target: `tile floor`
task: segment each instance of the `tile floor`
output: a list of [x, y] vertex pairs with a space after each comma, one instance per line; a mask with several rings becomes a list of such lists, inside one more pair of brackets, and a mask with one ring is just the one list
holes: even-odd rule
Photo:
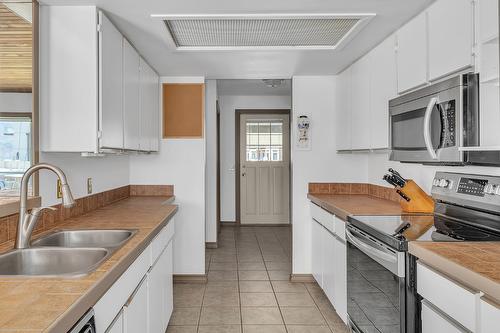
[[206, 250], [208, 284], [174, 284], [174, 311], [170, 321], [167, 333], [301, 333], [345, 333], [347, 329], [317, 284], [313, 283], [292, 283], [288, 281], [291, 269], [291, 233], [289, 227], [222, 227], [219, 248]]

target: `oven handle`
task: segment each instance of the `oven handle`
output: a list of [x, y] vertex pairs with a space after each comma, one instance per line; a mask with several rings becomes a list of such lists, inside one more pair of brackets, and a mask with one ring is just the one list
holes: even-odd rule
[[438, 98], [436, 97], [432, 97], [429, 102], [426, 109], [424, 117], [424, 126], [423, 130], [424, 134], [424, 139], [427, 151], [428, 151], [432, 159], [436, 160], [437, 159], [437, 155], [434, 149], [432, 144], [432, 140], [430, 131], [431, 121], [431, 116], [433, 109], [437, 103], [438, 102]]
[[[397, 264], [398, 260], [397, 256], [392, 252], [384, 248], [378, 244], [364, 237], [354, 235], [352, 230], [346, 228], [346, 238], [354, 245], [363, 252], [370, 256], [374, 256], [383, 261], [388, 262], [393, 264]], [[384, 251], [380, 249], [386, 250]]]

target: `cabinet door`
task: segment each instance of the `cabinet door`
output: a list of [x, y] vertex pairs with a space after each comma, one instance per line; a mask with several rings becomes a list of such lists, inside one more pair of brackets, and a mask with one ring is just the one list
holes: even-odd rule
[[148, 282], [146, 276], [145, 276], [124, 307], [123, 312], [124, 312], [125, 332], [127, 333], [148, 332]]
[[170, 242], [150, 271], [148, 278], [149, 282], [149, 306], [150, 310], [149, 315], [150, 333], [162, 333], [166, 330], [173, 308], [173, 285], [172, 274], [173, 270], [172, 249], [172, 242]]
[[347, 324], [347, 268], [346, 247], [346, 243], [342, 240], [335, 236], [334, 243], [334, 258], [335, 266], [334, 277], [335, 281], [334, 290], [334, 306], [336, 311], [342, 320]]
[[99, 15], [99, 78], [100, 82], [99, 89], [99, 100], [100, 136], [100, 147], [104, 148], [123, 149], [123, 78], [123, 36], [100, 10]]
[[110, 326], [106, 329], [105, 333], [124, 333], [123, 314], [123, 309], [113, 321]]
[[472, 66], [473, 62], [473, 12], [471, 0], [439, 0], [429, 7], [428, 11], [429, 47], [429, 79], [433, 80]]
[[336, 281], [335, 280], [335, 270], [338, 269], [335, 262], [335, 236], [325, 229], [323, 229], [322, 232], [323, 241], [322, 242], [323, 264], [323, 290], [332, 305], [334, 304], [334, 294]]
[[160, 99], [159, 95], [160, 89], [159, 77], [157, 73], [153, 71], [153, 75], [151, 79], [151, 88], [152, 102], [153, 100], [152, 106], [153, 110], [152, 115], [153, 124], [151, 132], [150, 151], [156, 152], [159, 151], [160, 133], [160, 126], [161, 122], [160, 115]]
[[492, 302], [481, 297], [480, 304], [480, 321], [481, 333], [494, 333], [498, 332], [500, 325], [500, 306], [495, 304]]
[[337, 95], [336, 98], [336, 121], [335, 125], [336, 135], [336, 150], [351, 150], [351, 68], [349, 67], [338, 76], [336, 88]]
[[313, 276], [320, 287], [323, 288], [323, 276], [322, 259], [323, 255], [322, 250], [322, 232], [323, 227], [315, 220], [311, 220], [312, 222], [312, 261], [311, 259], [312, 265], [312, 272]]
[[140, 85], [140, 121], [141, 125], [140, 138], [140, 151], [158, 151], [158, 144], [159, 104], [158, 94], [159, 88], [159, 83], [158, 76], [150, 66], [141, 58]]
[[370, 148], [375, 149], [381, 149], [388, 148], [389, 144], [388, 126], [389, 118], [389, 109], [388, 104], [390, 99], [394, 98], [397, 94], [397, 77], [396, 64], [395, 41], [395, 36], [391, 36], [376, 47], [371, 53], [370, 100]]
[[429, 304], [425, 299], [422, 303], [421, 315], [422, 327], [422, 333], [433, 333], [437, 332], [442, 333], [463, 333], [467, 332], [458, 325], [449, 320], [444, 316], [430, 304]]
[[123, 39], [123, 89], [124, 93], [123, 100], [123, 110], [124, 142], [124, 148], [131, 150], [139, 150], [140, 128], [140, 114], [139, 95], [140, 91], [139, 87], [140, 83], [139, 75], [140, 65], [140, 59], [139, 55], [129, 42], [125, 39]]
[[362, 58], [352, 65], [351, 80], [351, 116], [351, 144], [353, 150], [368, 149], [370, 148], [370, 76], [371, 70], [370, 65], [370, 57], [369, 55]]
[[[397, 64], [398, 86], [398, 92], [403, 92], [421, 86], [427, 82], [427, 42], [426, 13], [422, 13], [403, 26], [397, 33]], [[443, 21], [447, 21], [445, 18]]]

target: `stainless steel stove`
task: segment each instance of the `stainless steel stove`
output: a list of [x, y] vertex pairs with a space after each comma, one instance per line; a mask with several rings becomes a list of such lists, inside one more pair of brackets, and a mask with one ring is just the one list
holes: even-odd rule
[[366, 333], [376, 332], [385, 333], [407, 333], [420, 332], [419, 321], [419, 307], [418, 296], [415, 291], [415, 275], [413, 271], [416, 259], [407, 253], [408, 243], [412, 241], [449, 242], [500, 241], [500, 177], [438, 172], [433, 180], [432, 195], [436, 203], [434, 213], [425, 215], [375, 216], [349, 216], [346, 230], [348, 274], [347, 278], [348, 300], [348, 312], [351, 329], [355, 332]]

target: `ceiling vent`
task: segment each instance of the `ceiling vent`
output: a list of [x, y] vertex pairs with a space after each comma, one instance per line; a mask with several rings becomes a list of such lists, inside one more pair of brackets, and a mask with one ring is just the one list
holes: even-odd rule
[[323, 14], [319, 15], [244, 15], [236, 16], [232, 15], [200, 16], [179, 15], [175, 16], [157, 15], [152, 16], [163, 19], [177, 49], [182, 50], [225, 50], [286, 49], [335, 49], [344, 44], [362, 29], [375, 14]]

